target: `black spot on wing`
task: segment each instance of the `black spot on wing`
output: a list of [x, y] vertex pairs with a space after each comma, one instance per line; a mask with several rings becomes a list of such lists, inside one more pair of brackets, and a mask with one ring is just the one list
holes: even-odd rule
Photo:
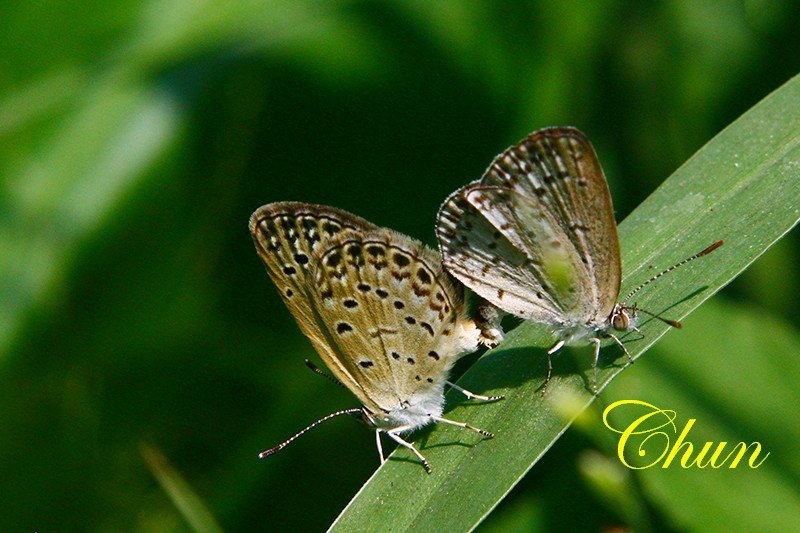
[[432, 281], [432, 279], [429, 273], [423, 268], [419, 268], [417, 272], [417, 277], [420, 282], [426, 285], [430, 284]]
[[385, 250], [382, 246], [376, 245], [369, 245], [366, 249], [368, 254], [374, 257], [380, 257], [385, 255]]
[[408, 266], [410, 263], [410, 259], [404, 255], [399, 253], [394, 253], [393, 256], [393, 260], [397, 266], [404, 267]]
[[327, 266], [331, 267], [335, 267], [339, 265], [342, 259], [341, 254], [337, 251], [331, 253], [327, 256], [326, 261]]
[[340, 226], [329, 221], [325, 221], [322, 226], [323, 231], [329, 235], [332, 236], [342, 230]]

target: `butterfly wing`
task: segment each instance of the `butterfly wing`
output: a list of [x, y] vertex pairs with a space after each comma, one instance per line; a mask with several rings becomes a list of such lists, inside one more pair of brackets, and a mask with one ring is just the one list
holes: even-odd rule
[[364, 395], [361, 399], [368, 408], [388, 413], [436, 396], [442, 397], [441, 391], [448, 372], [460, 354], [476, 349], [478, 332], [471, 321], [465, 319], [462, 290], [454, 285], [443, 271], [437, 254], [420, 243], [391, 230], [379, 229], [342, 235], [324, 253], [314, 269], [319, 316], [329, 342], [340, 358], [343, 369], [358, 382]]
[[515, 245], [478, 209], [468, 200], [472, 193], [480, 188], [480, 184], [473, 184], [453, 193], [445, 202], [439, 211], [437, 233], [445, 268], [453, 275], [482, 298], [505, 311], [524, 318], [547, 323], [558, 323], [564, 314], [548, 291], [545, 280], [533, 266], [532, 260], [525, 252], [525, 247]]
[[[592, 146], [581, 132], [572, 128], [550, 128], [535, 132], [497, 157], [478, 183], [465, 187], [450, 197], [439, 212], [439, 240], [448, 270], [465, 255], [489, 259], [488, 268], [505, 263], [508, 247], [514, 248], [517, 254], [509, 256], [508, 270], [528, 269], [527, 275], [513, 274], [512, 293], [522, 296], [517, 309], [492, 296], [493, 289], [503, 290], [496, 278], [508, 278], [505, 270], [476, 282], [462, 279], [454, 269], [453, 274], [495, 305], [514, 314], [546, 323], [582, 322], [601, 323], [612, 310], [619, 293], [620, 273], [619, 243], [608, 186]], [[484, 238], [485, 244], [470, 242], [472, 249], [464, 249], [464, 233], [471, 231], [458, 222], [469, 212], [468, 220], [482, 217], [481, 232], [491, 231], [492, 239]], [[486, 268], [485, 259], [480, 259], [481, 269]], [[490, 288], [478, 287], [486, 282]]]
[[318, 259], [320, 253], [327, 248], [336, 236], [351, 231], [367, 231], [376, 228], [376, 226], [345, 211], [330, 207], [293, 202], [277, 202], [260, 207], [251, 217], [249, 227], [258, 253], [264, 263], [284, 302], [296, 320], [301, 330], [310, 340], [325, 363], [349, 389], [356, 390], [358, 386], [352, 376], [346, 373], [332, 350], [314, 307], [313, 278], [310, 273], [310, 268]]

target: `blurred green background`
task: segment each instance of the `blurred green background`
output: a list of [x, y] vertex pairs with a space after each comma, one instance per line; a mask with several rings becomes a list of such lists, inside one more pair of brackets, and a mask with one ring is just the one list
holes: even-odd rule
[[[225, 530], [277, 529], [318, 531], [329, 524], [378, 465], [372, 434], [347, 419], [330, 422], [265, 462], [255, 456], [331, 410], [356, 406], [355, 398], [306, 370], [302, 360], [316, 357], [270, 283], [247, 234], [247, 217], [260, 205], [281, 199], [335, 205], [433, 244], [433, 222], [438, 205], [454, 188], [479, 177], [494, 155], [536, 128], [574, 124], [593, 140], [608, 177], [619, 221], [715, 133], [800, 70], [800, 3], [771, 1], [601, 2], [358, 1], [174, 1], [18, 3], [0, 4], [0, 407], [0, 530], [180, 530], [189, 526], [146, 466], [142, 446], [164, 455]], [[484, 530], [515, 531], [628, 527], [666, 531], [721, 529], [737, 524], [773, 525], [771, 514], [797, 510], [800, 479], [798, 394], [789, 386], [798, 373], [800, 240], [792, 233], [615, 382], [600, 403], [633, 396], [698, 419], [698, 440], [761, 441], [770, 453], [771, 470], [626, 472], [614, 461], [614, 442], [593, 421], [570, 430], [484, 523]], [[724, 492], [739, 482], [748, 490]]]

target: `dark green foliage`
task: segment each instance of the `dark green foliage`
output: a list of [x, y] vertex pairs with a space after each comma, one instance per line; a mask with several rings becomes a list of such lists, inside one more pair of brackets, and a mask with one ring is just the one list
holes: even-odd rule
[[[572, 124], [591, 138], [608, 176], [619, 221], [642, 204], [621, 227], [625, 273], [646, 265], [663, 266], [722, 237], [729, 244], [641, 296], [674, 319], [686, 313], [766, 249], [797, 217], [797, 81], [782, 90], [783, 104], [720, 137], [725, 141], [673, 175], [675, 169], [726, 126], [800, 70], [799, 12], [791, 3], [663, 4], [615, 1], [562, 4], [555, 2], [210, 2], [8, 2], [0, 8], [0, 388], [0, 530], [89, 530], [262, 529], [319, 531], [329, 525], [378, 466], [372, 435], [347, 418], [329, 422], [264, 462], [255, 456], [322, 415], [356, 405], [350, 394], [304, 368], [303, 358], [315, 356], [272, 287], [247, 234], [247, 219], [257, 206], [282, 199], [331, 204], [433, 244], [435, 210], [448, 193], [480, 175], [495, 154], [536, 128]], [[750, 479], [625, 472], [616, 490], [596, 482], [591, 465], [614, 464], [613, 444], [570, 429], [482, 526], [489, 530], [586, 529], [626, 524], [639, 530], [730, 529], [736, 515], [751, 529], [797, 511], [796, 444], [798, 433], [796, 370], [800, 247], [791, 234], [606, 390], [600, 401], [630, 396], [663, 404], [708, 425], [704, 440], [762, 440], [772, 453], [763, 470], [734, 473]], [[520, 401], [542, 376], [541, 349], [529, 347], [540, 332], [523, 325], [505, 348], [481, 360], [465, 379], [480, 390], [507, 389], [518, 396], [495, 406], [456, 407], [452, 416], [494, 429], [495, 412], [509, 423], [536, 406]], [[439, 429], [417, 435], [435, 470], [429, 478], [416, 463], [392, 461], [399, 482], [435, 483], [457, 455], [487, 454], [501, 463], [519, 451], [496, 443], [424, 448], [438, 442], [476, 443], [471, 435]], [[432, 509], [423, 519], [474, 526], [475, 516], [456, 507], [500, 487], [475, 478], [476, 488], [440, 495], [455, 507]], [[556, 377], [578, 391], [589, 362], [581, 350], [556, 360]], [[406, 523], [413, 506], [402, 504], [372, 516], [371, 526]], [[725, 507], [723, 488], [747, 482], [752, 496]], [[601, 378], [608, 378], [622, 360], [611, 348]], [[387, 503], [408, 488], [398, 485], [386, 492]], [[672, 184], [641, 204], [671, 174]], [[644, 269], [625, 279], [628, 285], [647, 277]], [[653, 326], [639, 349], [663, 332]]]

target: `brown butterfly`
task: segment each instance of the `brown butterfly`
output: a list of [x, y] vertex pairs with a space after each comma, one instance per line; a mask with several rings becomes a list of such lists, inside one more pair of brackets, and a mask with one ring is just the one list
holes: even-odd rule
[[[574, 128], [559, 127], [537, 130], [496, 157], [481, 179], [460, 189], [448, 197], [440, 209], [436, 228], [445, 269], [496, 308], [519, 317], [552, 326], [558, 341], [548, 350], [548, 370], [542, 393], [550, 379], [553, 368], [549, 356], [567, 344], [590, 342], [595, 343], [594, 362], [595, 374], [602, 339], [610, 338], [631, 358], [616, 332], [637, 331], [637, 310], [651, 315], [675, 327], [681, 327], [678, 322], [664, 319], [626, 302], [643, 287], [668, 272], [721, 246], [721, 241], [661, 272], [632, 291], [619, 303], [621, 272], [620, 248], [609, 188], [595, 152], [583, 133]], [[494, 319], [494, 336], [500, 338], [499, 314], [484, 309], [483, 314]]]
[[350, 213], [331, 207], [293, 202], [280, 202], [262, 206], [250, 218], [250, 228], [257, 250], [285, 303], [333, 376], [360, 400], [364, 407], [336, 412], [316, 422], [283, 443], [260, 454], [267, 457], [322, 421], [342, 414], [357, 415], [375, 428], [376, 439], [382, 464], [381, 432], [413, 452], [429, 473], [430, 465], [416, 448], [400, 436], [433, 422], [445, 423], [476, 431], [490, 438], [492, 433], [443, 418], [445, 384], [455, 388], [469, 397], [489, 401], [500, 398], [475, 395], [447, 381], [449, 371], [460, 356], [477, 348], [480, 334], [473, 321], [467, 318], [462, 288], [455, 285], [443, 271], [438, 254], [421, 243], [394, 231], [378, 227]]

